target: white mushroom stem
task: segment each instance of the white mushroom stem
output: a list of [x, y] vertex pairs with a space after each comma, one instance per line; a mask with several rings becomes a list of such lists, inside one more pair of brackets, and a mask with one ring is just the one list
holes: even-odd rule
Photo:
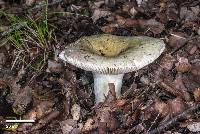
[[113, 75], [111, 74], [105, 74], [93, 73], [94, 81], [94, 88], [95, 98], [96, 104], [100, 102], [104, 102], [106, 96], [108, 95], [109, 89], [108, 83], [114, 83], [115, 87], [115, 89], [116, 97], [120, 97], [121, 93], [122, 81], [124, 74]]

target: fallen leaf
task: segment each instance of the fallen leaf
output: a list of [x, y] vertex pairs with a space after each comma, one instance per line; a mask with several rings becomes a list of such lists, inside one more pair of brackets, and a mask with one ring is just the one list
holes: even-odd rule
[[194, 75], [200, 76], [200, 65], [193, 65], [191, 68], [191, 73]]
[[177, 115], [182, 112], [186, 109], [186, 105], [182, 99], [178, 97], [179, 98], [172, 99], [174, 100], [169, 100], [167, 103], [169, 107], [169, 111], [170, 109], [169, 113], [171, 116], [172, 117]]
[[80, 133], [81, 130], [83, 126], [82, 123], [76, 123], [78, 122], [72, 119], [68, 119], [66, 120], [65, 120], [61, 122], [60, 123], [61, 129], [63, 134], [76, 134]]
[[50, 60], [48, 60], [48, 67], [46, 71], [48, 72], [55, 73], [61, 73], [64, 69], [63, 65], [60, 63], [56, 61]]
[[7, 59], [5, 54], [4, 53], [0, 53], [0, 68], [3, 68], [4, 64], [5, 66], [6, 60]]
[[36, 1], [37, 0], [25, 0], [25, 4], [28, 6], [32, 6]]
[[196, 14], [196, 13], [191, 10], [190, 10], [186, 7], [181, 7], [180, 10], [180, 17], [183, 21], [183, 19], [186, 21], [194, 21], [198, 19], [197, 15]]
[[188, 125], [187, 128], [192, 132], [200, 132], [200, 122], [193, 122], [193, 123]]
[[154, 104], [154, 107], [157, 112], [162, 116], [160, 117], [164, 117], [168, 115], [169, 113], [169, 108], [167, 104], [157, 99], [156, 100]]
[[194, 43], [189, 41], [186, 46], [186, 51], [191, 55], [192, 55], [197, 51], [197, 47]]
[[[27, 120], [33, 120], [37, 121], [39, 120], [50, 113], [50, 111], [51, 113], [53, 109], [52, 108], [54, 104], [53, 102], [47, 101], [43, 101], [31, 109], [31, 111], [30, 111], [24, 115], [23, 115], [22, 119]], [[30, 129], [34, 124], [32, 123], [22, 123], [17, 130], [21, 132], [21, 131], [25, 131]]]
[[24, 87], [26, 88], [21, 89], [21, 93], [20, 91], [17, 96], [15, 101], [14, 102], [12, 106], [13, 110], [16, 114], [22, 115], [23, 114], [27, 111], [28, 107], [30, 107], [32, 100], [32, 88], [31, 88], [28, 86]]
[[95, 9], [93, 13], [91, 19], [92, 17], [93, 22], [95, 22], [99, 19], [103, 17], [107, 17], [107, 16], [111, 15], [111, 12], [98, 9]]
[[189, 63], [187, 58], [183, 57], [178, 57], [178, 63], [175, 64], [176, 68], [177, 71], [183, 73], [188, 72], [190, 70], [191, 66]]
[[146, 21], [145, 22], [143, 26], [144, 27], [148, 30], [149, 30], [155, 34], [160, 34], [164, 29], [164, 24], [163, 24], [159, 22], [154, 19], [150, 19]]
[[200, 100], [200, 88], [196, 88], [193, 92], [195, 100], [195, 101], [199, 102]]
[[35, 124], [30, 130], [31, 131], [39, 130], [40, 129], [45, 126], [53, 120], [59, 116], [60, 112], [56, 110], [53, 111], [43, 118], [42, 118], [38, 121], [39, 122]]
[[92, 130], [97, 128], [97, 124], [95, 122], [92, 118], [88, 118], [82, 129], [82, 132], [88, 132]]
[[73, 119], [74, 120], [79, 120], [80, 118], [81, 111], [81, 107], [77, 104], [73, 104], [75, 105], [72, 105], [71, 112]]
[[105, 26], [101, 27], [101, 30], [105, 33], [109, 34], [113, 33], [116, 29], [116, 26], [110, 25]]
[[173, 67], [176, 60], [175, 59], [172, 55], [168, 54], [166, 54], [160, 61], [160, 65], [163, 69], [164, 68], [168, 70], [171, 70]]
[[178, 48], [184, 44], [185, 42], [186, 44], [186, 39], [187, 35], [184, 33], [178, 32], [174, 32], [174, 34], [173, 32], [169, 38], [168, 43], [168, 45], [174, 48]]

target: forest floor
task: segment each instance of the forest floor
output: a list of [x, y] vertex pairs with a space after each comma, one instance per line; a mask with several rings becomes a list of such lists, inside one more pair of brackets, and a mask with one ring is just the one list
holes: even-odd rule
[[[0, 0], [0, 132], [6, 134], [21, 134], [25, 133], [34, 134], [78, 134], [76, 133], [101, 134], [112, 133], [117, 134], [144, 133], [155, 134], [159, 133], [172, 134], [190, 134], [200, 132], [200, 19], [200, 0], [145, 0], [142, 2], [139, 0], [93, 0], [89, 1], [73, 0], [26, 0], [8, 1]], [[110, 93], [105, 102], [97, 105], [94, 104], [93, 81], [92, 73], [80, 69], [65, 63], [59, 59], [58, 55], [66, 46], [84, 36], [99, 34], [103, 33], [124, 36], [147, 36], [161, 39], [165, 42], [166, 46], [165, 50], [159, 58], [151, 64], [137, 71], [125, 74], [123, 79], [122, 96], [117, 99]], [[34, 119], [35, 123], [5, 123], [9, 119]]]

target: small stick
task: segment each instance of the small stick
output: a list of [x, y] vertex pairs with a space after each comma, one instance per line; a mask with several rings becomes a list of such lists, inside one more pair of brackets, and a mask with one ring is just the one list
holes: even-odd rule
[[186, 110], [176, 116], [169, 120], [164, 123], [162, 123], [164, 124], [160, 126], [155, 129], [152, 130], [147, 133], [150, 134], [154, 134], [159, 133], [167, 129], [171, 126], [175, 124], [181, 119], [187, 118], [186, 117], [186, 115], [190, 113], [199, 109], [200, 107], [200, 103], [195, 103], [195, 104]]
[[175, 86], [173, 85], [167, 81], [162, 81], [158, 83], [158, 87], [159, 86], [163, 88], [167, 91], [173, 94], [173, 95], [178, 96], [184, 99], [185, 100], [189, 100], [187, 99], [188, 97], [188, 93], [185, 91], [183, 91], [172, 86]]

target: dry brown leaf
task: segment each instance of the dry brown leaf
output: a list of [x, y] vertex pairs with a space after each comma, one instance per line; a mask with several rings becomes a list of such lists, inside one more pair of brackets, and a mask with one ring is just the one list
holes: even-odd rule
[[176, 65], [176, 70], [179, 72], [184, 73], [189, 71], [191, 67], [191, 66], [188, 61], [188, 59], [184, 57], [178, 57], [178, 63], [174, 64]]
[[5, 65], [6, 61], [6, 59], [7, 59], [5, 54], [4, 53], [0, 53], [0, 68], [1, 68]]
[[200, 100], [200, 88], [196, 88], [193, 92], [195, 100], [195, 101], [199, 102]]
[[178, 115], [178, 114], [183, 112], [186, 108], [186, 105], [182, 99], [178, 97], [179, 98], [172, 99], [174, 100], [169, 100], [167, 103], [169, 107], [169, 111], [170, 109], [169, 113], [171, 116], [172, 117]]
[[88, 132], [92, 130], [97, 128], [97, 124], [95, 122], [92, 118], [91, 118], [87, 119], [87, 120], [82, 129], [82, 132]]
[[200, 65], [193, 65], [191, 68], [191, 72], [193, 75], [200, 76]]
[[162, 116], [160, 117], [164, 117], [167, 116], [169, 112], [169, 108], [167, 104], [157, 99], [156, 100], [154, 106], [155, 110]]
[[187, 126], [188, 129], [192, 132], [197, 133], [195, 132], [200, 132], [200, 122], [194, 122], [188, 125]]
[[186, 39], [187, 35], [184, 33], [178, 32], [174, 32], [174, 34], [173, 32], [169, 38], [168, 43], [168, 45], [174, 48], [178, 48], [184, 44], [185, 42], [186, 44]]
[[111, 12], [102, 10], [100, 9], [95, 9], [91, 18], [93, 18], [91, 19], [95, 22], [99, 19], [103, 17], [107, 17], [107, 16], [111, 15]]
[[48, 72], [55, 73], [60, 73], [64, 71], [64, 68], [62, 64], [56, 61], [50, 60], [48, 60], [48, 67], [46, 71]]
[[172, 69], [176, 60], [175, 59], [172, 55], [168, 54], [166, 54], [160, 61], [160, 66], [165, 69], [170, 70]]
[[197, 49], [197, 47], [194, 43], [189, 41], [186, 46], [186, 50], [190, 55], [191, 53], [191, 55], [195, 53]]
[[17, 114], [21, 115], [25, 113], [30, 106], [32, 101], [32, 88], [31, 88], [28, 86], [27, 86], [20, 91], [22, 92], [19, 92], [17, 96], [15, 101], [14, 102], [12, 106], [14, 112]]
[[112, 25], [109, 25], [101, 27], [101, 30], [105, 33], [110, 34], [114, 32], [115, 32], [116, 28], [116, 26]]
[[160, 34], [164, 29], [164, 24], [163, 24], [159, 22], [154, 19], [150, 19], [150, 20], [145, 21], [144, 25], [142, 25], [140, 26], [147, 28], [145, 29], [149, 30], [155, 34]]
[[73, 104], [75, 105], [72, 105], [71, 112], [73, 119], [74, 120], [79, 120], [80, 118], [81, 111], [81, 107], [77, 104]]
[[28, 6], [33, 6], [31, 5], [35, 4], [36, 0], [25, 0], [25, 4]]
[[[22, 117], [22, 119], [27, 120], [34, 120], [36, 121], [45, 116], [51, 112], [52, 112], [52, 108], [54, 104], [53, 102], [48, 101], [44, 101], [40, 103], [35, 107], [30, 110], [32, 111], [30, 111]], [[25, 123], [21, 124], [17, 130], [20, 131], [25, 131], [30, 129], [34, 124], [32, 123]]]
[[66, 120], [65, 120], [61, 122], [60, 123], [61, 129], [63, 134], [76, 134], [80, 133], [81, 130], [83, 126], [81, 123], [76, 123], [78, 122], [72, 119], [68, 119]]

